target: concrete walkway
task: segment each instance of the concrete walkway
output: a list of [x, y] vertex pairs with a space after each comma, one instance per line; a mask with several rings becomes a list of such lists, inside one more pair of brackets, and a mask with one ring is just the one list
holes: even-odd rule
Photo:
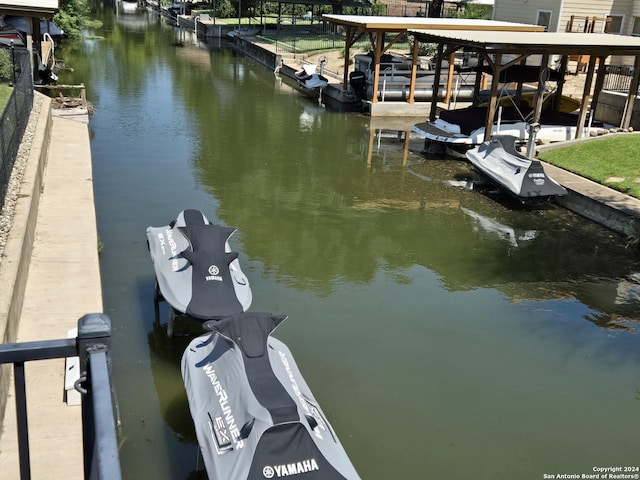
[[[54, 116], [51, 120], [51, 141], [43, 174], [44, 186], [37, 209], [37, 219], [17, 336], [18, 342], [66, 338], [68, 330], [77, 326], [77, 321], [83, 314], [103, 311], [93, 190], [92, 171], [88, 124]], [[26, 370], [32, 479], [60, 479], [71, 480], [83, 478], [81, 406], [69, 406], [64, 401], [64, 359], [26, 363]], [[15, 410], [15, 399], [11, 383], [0, 441], [0, 479], [7, 480], [20, 479]], [[29, 179], [25, 178], [22, 188], [31, 188]], [[21, 195], [31, 196], [32, 192], [21, 190]], [[48, 111], [41, 111], [41, 115], [48, 115]]]

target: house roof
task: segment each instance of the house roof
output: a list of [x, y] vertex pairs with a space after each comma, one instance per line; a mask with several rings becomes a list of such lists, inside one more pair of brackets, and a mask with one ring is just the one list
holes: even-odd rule
[[454, 44], [482, 49], [489, 53], [505, 53], [530, 54], [543, 53], [567, 55], [572, 54], [581, 54], [598, 56], [621, 55], [640, 55], [640, 37], [597, 33], [539, 32], [520, 32], [516, 35], [510, 32], [502, 31], [484, 31], [438, 30], [417, 28], [408, 30], [421, 41], [437, 43]]
[[26, 16], [49, 17], [54, 15], [58, 9], [58, 0], [15, 0], [11, 1], [4, 1], [0, 2], [0, 13], [3, 14]]
[[542, 31], [544, 27], [535, 25], [511, 22], [488, 20], [470, 19], [415, 17], [369, 16], [324, 14], [322, 18], [333, 24], [348, 26], [367, 31], [379, 30], [391, 32], [399, 32], [417, 29], [440, 30], [462, 30], [473, 31], [484, 30], [515, 31], [521, 32], [530, 31]]

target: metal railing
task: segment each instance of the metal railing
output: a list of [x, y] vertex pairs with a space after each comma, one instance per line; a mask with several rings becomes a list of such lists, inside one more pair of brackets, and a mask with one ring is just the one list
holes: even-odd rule
[[31, 63], [29, 51], [25, 48], [11, 47], [11, 53], [14, 72], [13, 85], [13, 90], [3, 112], [0, 116], [0, 210], [3, 206], [7, 187], [23, 135], [27, 126], [34, 99], [33, 80], [31, 72]]
[[0, 364], [13, 364], [14, 368], [16, 408], [21, 480], [31, 479], [30, 465], [28, 417], [25, 376], [25, 362], [31, 361], [79, 356], [80, 376], [74, 386], [81, 394], [84, 470], [84, 479], [109, 480], [122, 480], [112, 396], [112, 387], [109, 356], [111, 336], [110, 318], [102, 313], [86, 314], [78, 320], [78, 331], [77, 338], [7, 344], [0, 345]]
[[629, 90], [634, 70], [634, 66], [620, 65], [606, 65], [605, 77], [603, 85], [603, 89], [605, 90], [617, 92], [628, 92]]

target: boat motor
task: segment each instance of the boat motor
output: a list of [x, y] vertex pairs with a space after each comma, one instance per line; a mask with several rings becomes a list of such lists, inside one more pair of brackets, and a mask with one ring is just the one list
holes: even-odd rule
[[349, 74], [349, 81], [350, 85], [354, 92], [357, 98], [363, 100], [366, 98], [366, 91], [367, 85], [365, 72], [355, 70]]

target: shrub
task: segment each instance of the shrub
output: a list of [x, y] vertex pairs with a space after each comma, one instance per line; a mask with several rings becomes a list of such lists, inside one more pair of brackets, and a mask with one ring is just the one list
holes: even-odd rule
[[0, 82], [7, 82], [13, 80], [13, 65], [11, 55], [9, 51], [4, 48], [0, 48]]

